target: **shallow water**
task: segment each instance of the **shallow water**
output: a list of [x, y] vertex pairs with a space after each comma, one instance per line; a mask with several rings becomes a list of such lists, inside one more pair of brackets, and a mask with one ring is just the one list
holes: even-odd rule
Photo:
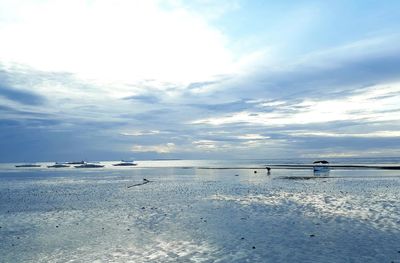
[[[400, 171], [367, 170], [363, 171], [334, 170], [325, 176], [315, 176], [309, 170], [273, 170], [269, 176], [265, 169], [259, 169], [255, 174], [253, 169], [212, 169], [176, 168], [169, 162], [159, 168], [144, 168], [139, 166], [133, 168], [79, 169], [15, 169], [11, 167], [0, 171], [0, 262], [289, 262], [400, 262]], [[149, 183], [128, 188], [133, 185], [142, 183], [145, 177]]]

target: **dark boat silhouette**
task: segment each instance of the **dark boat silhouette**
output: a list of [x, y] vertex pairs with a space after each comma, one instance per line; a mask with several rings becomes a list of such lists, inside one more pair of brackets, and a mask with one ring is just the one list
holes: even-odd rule
[[136, 166], [137, 164], [132, 161], [121, 160], [121, 162], [119, 163], [113, 164], [113, 166]]
[[46, 166], [49, 168], [63, 168], [70, 167], [70, 166], [64, 163], [56, 163], [53, 165]]
[[64, 164], [69, 164], [73, 165], [78, 164], [85, 164], [86, 162], [82, 160], [83, 161], [77, 161], [67, 162]]
[[104, 165], [92, 163], [85, 163], [77, 166], [73, 166], [76, 168], [100, 168], [104, 167]]
[[19, 165], [15, 165], [15, 167], [22, 168], [26, 168], [37, 167], [41, 167], [41, 165], [35, 164], [21, 164]]

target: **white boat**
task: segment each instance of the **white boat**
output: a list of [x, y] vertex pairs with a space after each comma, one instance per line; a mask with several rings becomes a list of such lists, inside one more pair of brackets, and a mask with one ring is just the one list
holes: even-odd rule
[[132, 161], [121, 160], [121, 162], [119, 163], [113, 164], [113, 166], [136, 166], [137, 164]]
[[73, 167], [77, 168], [100, 168], [104, 167], [104, 165], [92, 163], [84, 163], [84, 164], [76, 166]]

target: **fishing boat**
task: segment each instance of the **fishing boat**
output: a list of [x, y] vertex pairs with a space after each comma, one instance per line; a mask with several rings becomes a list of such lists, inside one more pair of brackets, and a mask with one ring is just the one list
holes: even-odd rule
[[121, 160], [121, 162], [114, 164], [112, 165], [115, 166], [135, 166], [138, 164], [134, 163], [134, 161]]
[[15, 167], [22, 168], [28, 168], [37, 167], [41, 167], [41, 165], [35, 164], [21, 164], [19, 165], [15, 165]]
[[64, 163], [57, 163], [57, 162], [53, 165], [46, 166], [49, 168], [63, 168], [70, 167], [70, 166]]
[[100, 168], [104, 167], [104, 165], [93, 163], [85, 163], [77, 166], [73, 166], [76, 168]]
[[73, 165], [80, 164], [85, 164], [86, 162], [82, 160], [83, 161], [77, 161], [67, 162], [64, 164], [69, 164]]

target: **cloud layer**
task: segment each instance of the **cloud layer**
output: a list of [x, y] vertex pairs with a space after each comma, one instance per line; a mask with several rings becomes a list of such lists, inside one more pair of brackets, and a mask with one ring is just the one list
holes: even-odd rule
[[[260, 4], [237, 1], [221, 1], [217, 4], [180, 1], [90, 1], [31, 1], [21, 4], [11, 1], [1, 1], [0, 10], [0, 138], [3, 142], [0, 152], [1, 161], [88, 159], [163, 158], [266, 158], [328, 156], [398, 156], [400, 136], [400, 61], [398, 22], [394, 19], [398, 4], [394, 2], [383, 8], [366, 3], [361, 10], [350, 5], [306, 2], [301, 5], [285, 2]], [[379, 27], [363, 18], [365, 23], [355, 22], [356, 14], [369, 14]], [[355, 25], [359, 27], [341, 28], [341, 35], [331, 29], [333, 23]], [[340, 13], [351, 9], [355, 16], [344, 15], [345, 21], [339, 21]], [[336, 13], [338, 17], [325, 15], [328, 9]], [[252, 25], [244, 29], [240, 23]], [[376, 18], [383, 13], [383, 21]], [[329, 36], [328, 40], [317, 36]]]

